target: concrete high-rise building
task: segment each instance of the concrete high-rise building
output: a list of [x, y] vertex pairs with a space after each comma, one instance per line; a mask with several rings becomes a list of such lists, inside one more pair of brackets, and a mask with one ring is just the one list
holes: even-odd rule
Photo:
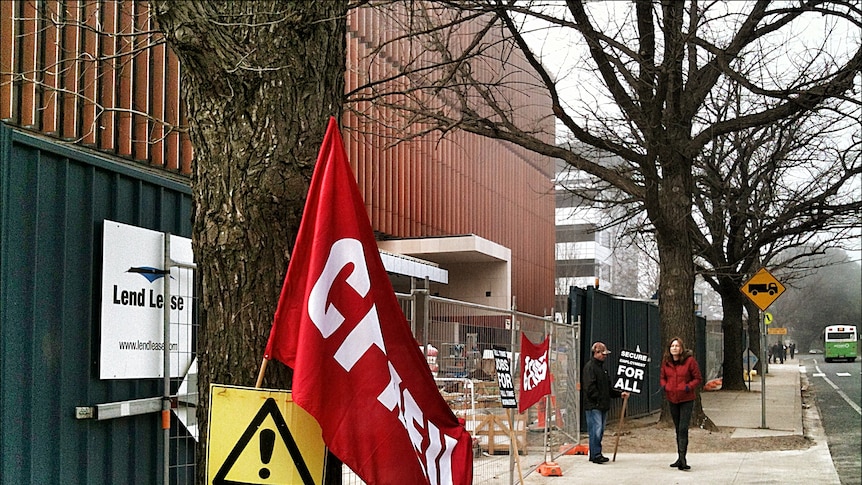
[[[582, 287], [593, 286], [607, 292], [623, 296], [638, 297], [638, 252], [630, 243], [630, 238], [625, 235], [623, 223], [617, 223], [623, 210], [605, 202], [609, 189], [601, 187], [594, 177], [557, 159], [555, 171], [555, 218], [556, 232], [555, 255], [556, 266], [555, 279], [555, 312], [562, 313], [566, 312], [566, 300], [571, 286]], [[596, 150], [579, 148], [585, 157], [597, 158]], [[608, 164], [616, 163], [613, 157], [605, 155]]]

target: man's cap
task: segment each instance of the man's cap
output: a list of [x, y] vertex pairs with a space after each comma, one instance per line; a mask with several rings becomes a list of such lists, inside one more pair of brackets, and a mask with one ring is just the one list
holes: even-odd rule
[[[594, 348], [593, 352], [600, 352], [605, 355], [607, 355], [611, 354], [611, 352], [606, 346], [602, 344], [603, 345], [598, 345], [594, 346]], [[600, 350], [603, 346], [605, 350]]]

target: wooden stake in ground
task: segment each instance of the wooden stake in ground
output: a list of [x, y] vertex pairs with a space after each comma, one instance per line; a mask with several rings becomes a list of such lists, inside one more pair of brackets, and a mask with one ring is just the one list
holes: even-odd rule
[[623, 401], [622, 407], [620, 415], [620, 419], [617, 433], [613, 457], [613, 461], [615, 461], [616, 456], [619, 443], [620, 437], [622, 433], [624, 425], [624, 418], [627, 406], [628, 394], [624, 396]]
[[511, 409], [506, 408], [506, 412], [509, 425], [509, 435], [512, 446], [517, 467], [519, 476], [519, 483], [523, 483], [523, 477], [517, 442], [515, 431], [515, 427], [516, 425], [512, 415]]

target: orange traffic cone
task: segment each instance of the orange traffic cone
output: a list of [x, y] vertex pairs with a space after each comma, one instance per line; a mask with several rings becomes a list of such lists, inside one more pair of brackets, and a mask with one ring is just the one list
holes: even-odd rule
[[[546, 402], [547, 396], [542, 398], [539, 402], [537, 410], [538, 415], [537, 424], [537, 429], [544, 429], [547, 424], [546, 413], [547, 404]], [[563, 420], [560, 411], [556, 405], [556, 397], [552, 395], [550, 396], [551, 402], [551, 406], [555, 415], [555, 423], [558, 429], [563, 429]]]

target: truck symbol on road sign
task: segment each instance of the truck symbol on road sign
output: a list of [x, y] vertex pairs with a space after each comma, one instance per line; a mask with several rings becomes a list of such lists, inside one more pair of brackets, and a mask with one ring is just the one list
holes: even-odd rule
[[768, 292], [771, 296], [778, 292], [778, 287], [776, 283], [770, 282], [771, 283], [766, 283], [748, 284], [748, 290], [754, 297], [760, 292]]
[[766, 268], [761, 268], [758, 272], [753, 275], [749, 280], [744, 283], [740, 289], [761, 311], [765, 311], [786, 289]]

